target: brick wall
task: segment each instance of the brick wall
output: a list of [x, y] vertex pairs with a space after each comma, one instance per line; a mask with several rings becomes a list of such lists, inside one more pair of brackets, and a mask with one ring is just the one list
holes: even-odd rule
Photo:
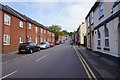
[[2, 52], [2, 11], [0, 11], [0, 55]]
[[23, 28], [20, 28], [19, 26], [19, 22], [23, 20], [21, 20], [19, 19], [4, 12], [3, 15], [3, 17], [5, 13], [6, 14], [10, 16], [11, 17], [11, 21], [10, 26], [8, 26], [4, 24], [3, 36], [5, 34], [11, 35], [10, 36], [10, 45], [4, 45], [3, 48], [3, 53], [6, 53], [16, 51], [18, 50], [20, 43], [19, 42], [19, 38], [20, 36], [23, 37], [23, 42], [26, 42], [26, 22], [23, 21]]

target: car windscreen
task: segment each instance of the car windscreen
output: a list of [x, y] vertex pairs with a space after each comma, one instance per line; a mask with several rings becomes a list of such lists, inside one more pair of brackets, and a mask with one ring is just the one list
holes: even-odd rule
[[28, 43], [24, 43], [19, 46], [28, 46], [30, 44]]
[[42, 42], [41, 44], [46, 44], [46, 42]]

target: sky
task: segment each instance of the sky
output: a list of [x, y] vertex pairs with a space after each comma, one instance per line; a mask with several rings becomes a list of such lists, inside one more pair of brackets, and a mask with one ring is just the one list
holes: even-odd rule
[[77, 29], [82, 22], [85, 22], [85, 18], [90, 10], [91, 8], [94, 4], [96, 0], [89, 1], [89, 0], [87, 1], [73, 1], [69, 2], [65, 1], [67, 2], [61, 1], [63, 2], [57, 1], [53, 1], [49, 2], [45, 1], [41, 2], [43, 1], [19, 1], [21, 2], [14, 1], [10, 2], [12, 1], [1, 2], [2, 4], [7, 5], [11, 7], [17, 11], [31, 18], [48, 27], [49, 26], [53, 25], [57, 25], [61, 26], [62, 30], [68, 30], [66, 31], [71, 32], [77, 30]]

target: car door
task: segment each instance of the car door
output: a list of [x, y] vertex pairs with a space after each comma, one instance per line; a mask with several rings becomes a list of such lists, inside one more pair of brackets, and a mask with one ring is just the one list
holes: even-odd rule
[[38, 49], [38, 48], [35, 43], [33, 43], [34, 47], [34, 51], [37, 51]]

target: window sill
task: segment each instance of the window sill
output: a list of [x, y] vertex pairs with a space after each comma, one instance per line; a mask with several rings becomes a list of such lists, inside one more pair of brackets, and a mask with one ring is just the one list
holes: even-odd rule
[[102, 16], [100, 16], [99, 20], [104, 17], [104, 13]]
[[11, 44], [4, 44], [2, 45], [8, 46]]
[[110, 48], [102, 48], [105, 50], [110, 51]]
[[20, 42], [18, 43], [22, 43], [24, 42]]
[[101, 50], [101, 47], [98, 47], [96, 48]]
[[24, 27], [19, 27], [22, 28]]

